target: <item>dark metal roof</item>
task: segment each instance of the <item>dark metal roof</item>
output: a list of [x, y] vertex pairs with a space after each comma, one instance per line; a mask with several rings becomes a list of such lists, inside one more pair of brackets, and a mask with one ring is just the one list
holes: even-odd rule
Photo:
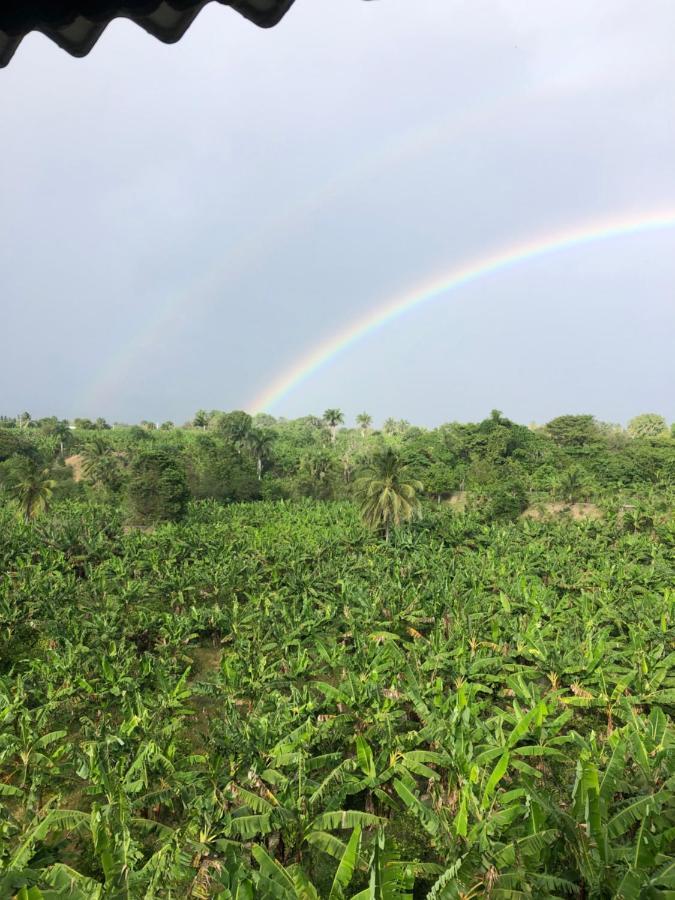
[[[53, 2], [46, 0], [0, 0], [0, 68], [7, 65], [25, 35], [32, 31], [39, 31], [72, 55], [80, 57], [88, 54], [111, 20], [120, 17], [129, 18], [161, 41], [171, 43], [179, 40], [199, 12], [210, 0], [138, 0], [134, 2], [112, 2], [108, 0], [64, 0]], [[295, 0], [215, 0], [223, 5], [228, 5], [260, 27], [270, 27], [278, 23]]]

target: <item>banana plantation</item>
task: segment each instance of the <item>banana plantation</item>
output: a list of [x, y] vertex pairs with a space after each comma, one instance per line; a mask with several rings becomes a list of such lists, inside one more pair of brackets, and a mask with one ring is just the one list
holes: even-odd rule
[[357, 505], [347, 500], [282, 499], [243, 503], [191, 500], [181, 521], [129, 527], [118, 505], [91, 497], [58, 499], [38, 517], [21, 516], [9, 501], [0, 510], [0, 898], [46, 898], [253, 898], [353, 900], [357, 898], [675, 898], [675, 741], [670, 717], [675, 703], [672, 497], [664, 486], [627, 511], [608, 492], [599, 516], [576, 521], [570, 516], [494, 520], [432, 502], [388, 539], [362, 522]]

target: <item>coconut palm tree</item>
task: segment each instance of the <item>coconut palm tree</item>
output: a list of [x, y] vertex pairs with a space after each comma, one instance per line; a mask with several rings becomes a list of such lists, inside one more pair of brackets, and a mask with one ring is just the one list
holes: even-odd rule
[[357, 424], [361, 430], [362, 437], [366, 437], [370, 429], [373, 419], [368, 413], [364, 412], [356, 415], [356, 420]]
[[344, 414], [340, 409], [334, 408], [329, 408], [324, 412], [323, 419], [329, 427], [331, 435], [331, 442], [334, 444], [336, 437], [337, 426], [344, 422]]
[[85, 476], [93, 482], [101, 484], [113, 490], [119, 486], [119, 460], [112, 448], [103, 438], [98, 437], [90, 441], [82, 451], [83, 469]]
[[389, 540], [391, 526], [398, 526], [403, 522], [408, 521], [419, 512], [420, 504], [417, 494], [422, 490], [422, 483], [409, 476], [409, 468], [402, 460], [399, 454], [391, 448], [387, 448], [376, 455], [355, 484], [357, 494], [361, 502], [361, 511], [364, 522], [373, 529], [384, 531], [385, 540]]
[[50, 469], [42, 468], [39, 463], [33, 460], [26, 458], [22, 463], [14, 481], [10, 486], [10, 492], [18, 502], [26, 522], [30, 521], [47, 509], [56, 483], [50, 476]]

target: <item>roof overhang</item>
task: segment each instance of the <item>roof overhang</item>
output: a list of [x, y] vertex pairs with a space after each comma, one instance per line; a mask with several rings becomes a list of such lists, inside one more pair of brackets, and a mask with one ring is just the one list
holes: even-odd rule
[[[73, 0], [26, 2], [19, 0], [6, 0], [0, 3], [0, 67], [6, 66], [26, 34], [36, 30], [45, 35], [73, 56], [81, 57], [88, 54], [111, 20], [120, 17], [129, 18], [164, 43], [173, 43], [181, 38], [199, 12], [210, 0], [138, 0], [134, 2], [113, 2], [109, 0]], [[223, 5], [229, 6], [260, 27], [276, 26], [295, 0], [214, 0]]]

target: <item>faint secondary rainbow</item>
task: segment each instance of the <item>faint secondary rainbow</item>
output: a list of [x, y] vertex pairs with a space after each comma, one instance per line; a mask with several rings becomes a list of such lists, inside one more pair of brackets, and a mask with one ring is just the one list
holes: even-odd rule
[[675, 210], [667, 210], [578, 225], [555, 234], [507, 247], [459, 266], [447, 273], [413, 289], [354, 321], [336, 335], [324, 341], [283, 372], [256, 397], [249, 406], [254, 413], [268, 411], [288, 394], [343, 352], [371, 333], [432, 300], [485, 277], [547, 255], [602, 241], [675, 227]]
[[514, 114], [516, 109], [510, 97], [500, 96], [495, 102], [478, 109], [472, 108], [460, 118], [455, 111], [394, 136], [360, 156], [356, 160], [294, 200], [273, 213], [250, 232], [246, 231], [230, 244], [224, 237], [225, 249], [187, 288], [183, 286], [167, 296], [158, 312], [137, 329], [133, 336], [115, 349], [90, 380], [84, 384], [74, 406], [90, 415], [119, 390], [120, 382], [127, 378], [139, 359], [146, 358], [165, 340], [180, 328], [183, 317], [193, 318], [197, 307], [209, 308], [217, 303], [224, 287], [234, 275], [257, 263], [262, 247], [276, 247], [296, 233], [310, 217], [372, 175], [391, 168], [431, 147], [440, 146], [469, 130], [473, 131], [492, 122], [497, 109], [500, 116], [507, 115], [507, 108]]

